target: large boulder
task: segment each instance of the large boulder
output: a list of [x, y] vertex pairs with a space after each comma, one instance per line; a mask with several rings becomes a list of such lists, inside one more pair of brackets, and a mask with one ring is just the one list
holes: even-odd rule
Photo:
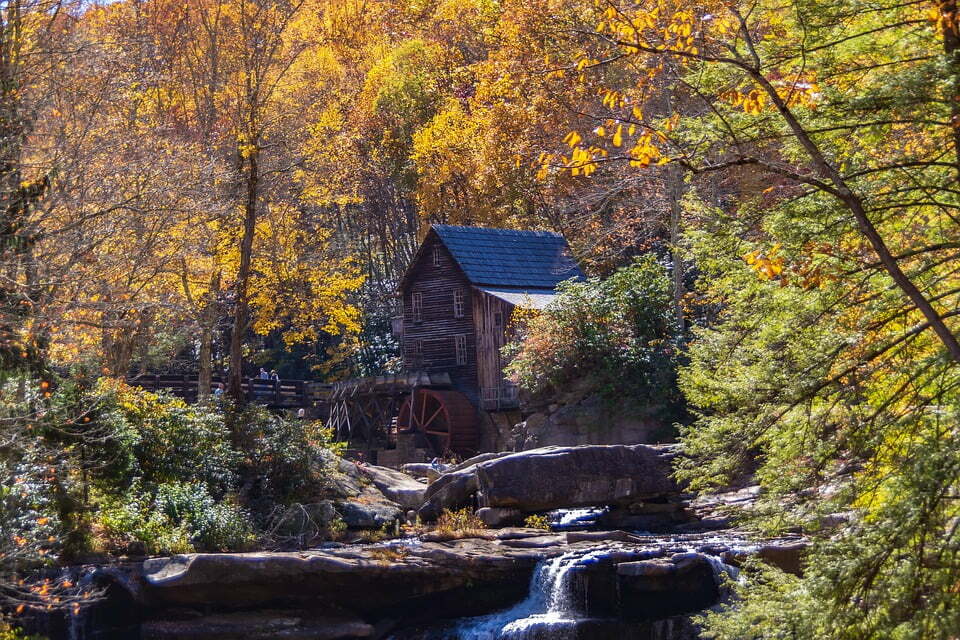
[[[413, 485], [401, 484], [402, 480], [395, 477], [392, 471], [379, 467], [371, 468], [346, 460], [331, 457], [327, 465], [327, 491], [324, 497], [328, 499], [349, 528], [379, 528], [394, 521], [403, 519], [405, 511], [401, 504], [384, 494], [387, 490], [396, 498], [405, 500], [410, 504], [419, 504], [419, 498], [410, 491]], [[423, 485], [417, 484], [420, 490], [424, 489]], [[404, 475], [412, 483], [417, 482]]]
[[145, 621], [137, 637], [147, 640], [272, 640], [280, 638], [287, 640], [342, 640], [373, 637], [375, 632], [374, 627], [355, 616], [346, 616], [342, 614], [319, 615], [315, 612], [264, 610], [264, 611], [219, 613], [176, 620], [165, 619]]
[[462, 469], [445, 473], [435, 480], [431, 482], [423, 496], [423, 504], [417, 512], [421, 519], [427, 521], [436, 520], [445, 509], [457, 509], [468, 506], [472, 506], [474, 496], [477, 492], [477, 465], [471, 465]]
[[512, 507], [528, 512], [545, 511], [558, 508], [607, 505], [626, 505], [647, 499], [675, 495], [681, 490], [671, 476], [671, 462], [677, 452], [673, 446], [625, 445], [576, 447], [551, 447], [516, 453], [479, 464], [476, 468], [480, 505], [490, 507]]
[[422, 505], [427, 486], [406, 474], [389, 468], [370, 465], [358, 466], [359, 473], [368, 478], [385, 497], [401, 506], [405, 510], [418, 508]]
[[715, 604], [720, 598], [719, 584], [712, 564], [707, 556], [697, 553], [678, 553], [669, 558], [664, 558], [620, 563], [616, 568], [619, 617], [628, 620], [645, 620], [698, 611]]
[[403, 519], [404, 513], [397, 504], [383, 499], [379, 499], [376, 493], [368, 492], [356, 498], [343, 500], [336, 503], [336, 508], [346, 526], [352, 529], [378, 529]]

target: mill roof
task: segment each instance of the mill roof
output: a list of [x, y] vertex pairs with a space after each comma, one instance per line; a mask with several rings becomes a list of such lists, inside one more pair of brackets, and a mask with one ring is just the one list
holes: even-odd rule
[[568, 244], [561, 234], [546, 231], [516, 230], [435, 224], [431, 227], [452, 255], [470, 282], [475, 285], [511, 289], [552, 291], [558, 283], [571, 278], [583, 279], [584, 275], [572, 256]]

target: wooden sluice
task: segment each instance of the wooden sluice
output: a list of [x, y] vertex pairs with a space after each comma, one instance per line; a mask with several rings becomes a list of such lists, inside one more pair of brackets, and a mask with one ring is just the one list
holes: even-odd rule
[[367, 451], [395, 447], [397, 432], [397, 418], [404, 403], [419, 389], [448, 389], [452, 384], [448, 373], [409, 372], [409, 373], [358, 378], [333, 383], [327, 400], [328, 412], [327, 426], [333, 429], [338, 439], [360, 445]]

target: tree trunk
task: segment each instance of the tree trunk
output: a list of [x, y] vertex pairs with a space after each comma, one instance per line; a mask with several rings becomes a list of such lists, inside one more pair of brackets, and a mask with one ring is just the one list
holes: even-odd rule
[[[960, 363], [960, 341], [926, 297], [903, 271], [884, 240], [869, 217], [867, 210], [859, 196], [851, 189], [835, 166], [829, 162], [810, 134], [802, 125], [769, 79], [757, 69], [746, 69], [753, 79], [764, 91], [790, 128], [796, 138], [808, 155], [817, 174], [830, 182], [818, 184], [818, 188], [827, 191], [836, 197], [850, 210], [861, 233], [868, 241], [878, 257], [881, 264], [896, 285], [917, 308], [943, 344], [954, 361]], [[746, 44], [758, 59], [753, 43], [748, 36]]]
[[944, 50], [948, 57], [948, 67], [951, 72], [950, 93], [947, 97], [951, 110], [951, 124], [955, 158], [957, 165], [957, 174], [960, 178], [960, 21], [960, 12], [958, 12], [957, 0], [947, 0], [939, 2], [939, 7], [943, 20], [943, 38]]
[[237, 403], [246, 401], [242, 389], [243, 361], [242, 349], [244, 336], [249, 327], [249, 314], [248, 287], [251, 268], [252, 252], [257, 212], [259, 180], [259, 172], [256, 149], [252, 149], [245, 160], [247, 166], [244, 228], [240, 248], [240, 262], [237, 278], [233, 323], [230, 344], [228, 392]]
[[201, 314], [200, 329], [200, 339], [197, 398], [200, 403], [204, 402], [209, 398], [212, 384], [212, 359], [214, 330], [219, 314], [217, 297], [219, 292], [221, 274], [217, 270], [211, 277], [210, 287], [208, 292], [206, 304]]
[[680, 223], [682, 211], [680, 201], [684, 194], [685, 190], [683, 179], [683, 173], [680, 167], [674, 166], [667, 171], [668, 188], [670, 207], [670, 239], [672, 268], [673, 300], [674, 311], [678, 328], [682, 332], [685, 328], [685, 320], [682, 303], [684, 292], [684, 280], [685, 266], [679, 245], [680, 239]]
[[203, 403], [207, 401], [210, 395], [212, 383], [212, 356], [213, 328], [205, 323], [201, 328], [198, 373], [198, 379], [197, 398], [199, 403]]

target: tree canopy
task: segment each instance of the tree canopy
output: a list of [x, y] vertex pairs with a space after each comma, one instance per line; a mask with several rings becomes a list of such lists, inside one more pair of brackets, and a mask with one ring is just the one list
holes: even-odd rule
[[[594, 367], [573, 354], [558, 372], [589, 370], [615, 385], [617, 364], [661, 356], [694, 417], [683, 429], [684, 460], [677, 473], [696, 490], [711, 491], [751, 472], [762, 485], [762, 504], [748, 524], [762, 531], [804, 530], [816, 541], [802, 579], [763, 570], [741, 588], [738, 604], [707, 617], [708, 632], [719, 638], [951, 638], [960, 634], [958, 535], [960, 323], [960, 20], [954, 0], [704, 0], [123, 0], [102, 4], [65, 0], [11, 0], [0, 5], [0, 380], [6, 442], [19, 442], [2, 473], [13, 482], [17, 456], [38, 464], [49, 454], [79, 474], [79, 442], [105, 442], [102, 421], [64, 441], [35, 435], [39, 417], [82, 428], [83, 406], [53, 411], [52, 372], [84, 367], [108, 376], [173, 369], [198, 373], [205, 389], [214, 371], [229, 371], [234, 396], [250, 369], [279, 362], [300, 376], [326, 379], [398, 369], [398, 349], [390, 330], [396, 286], [429, 222], [555, 230], [565, 235], [594, 280], [566, 290], [567, 302], [599, 296], [604, 300], [569, 317], [559, 308], [539, 319], [516, 367], [534, 387], [557, 372], [529, 367], [572, 336], [609, 320]], [[183, 486], [202, 484], [209, 500], [222, 498], [210, 480], [179, 476], [141, 493], [154, 504], [175, 504]], [[634, 289], [656, 298], [655, 331], [636, 328]], [[162, 409], [177, 425], [221, 429], [175, 403]], [[83, 385], [76, 398], [125, 396], [105, 382]], [[118, 502], [111, 507], [119, 519], [133, 507]], [[112, 423], [135, 422], [116, 407]], [[48, 530], [33, 530], [39, 548]]]

